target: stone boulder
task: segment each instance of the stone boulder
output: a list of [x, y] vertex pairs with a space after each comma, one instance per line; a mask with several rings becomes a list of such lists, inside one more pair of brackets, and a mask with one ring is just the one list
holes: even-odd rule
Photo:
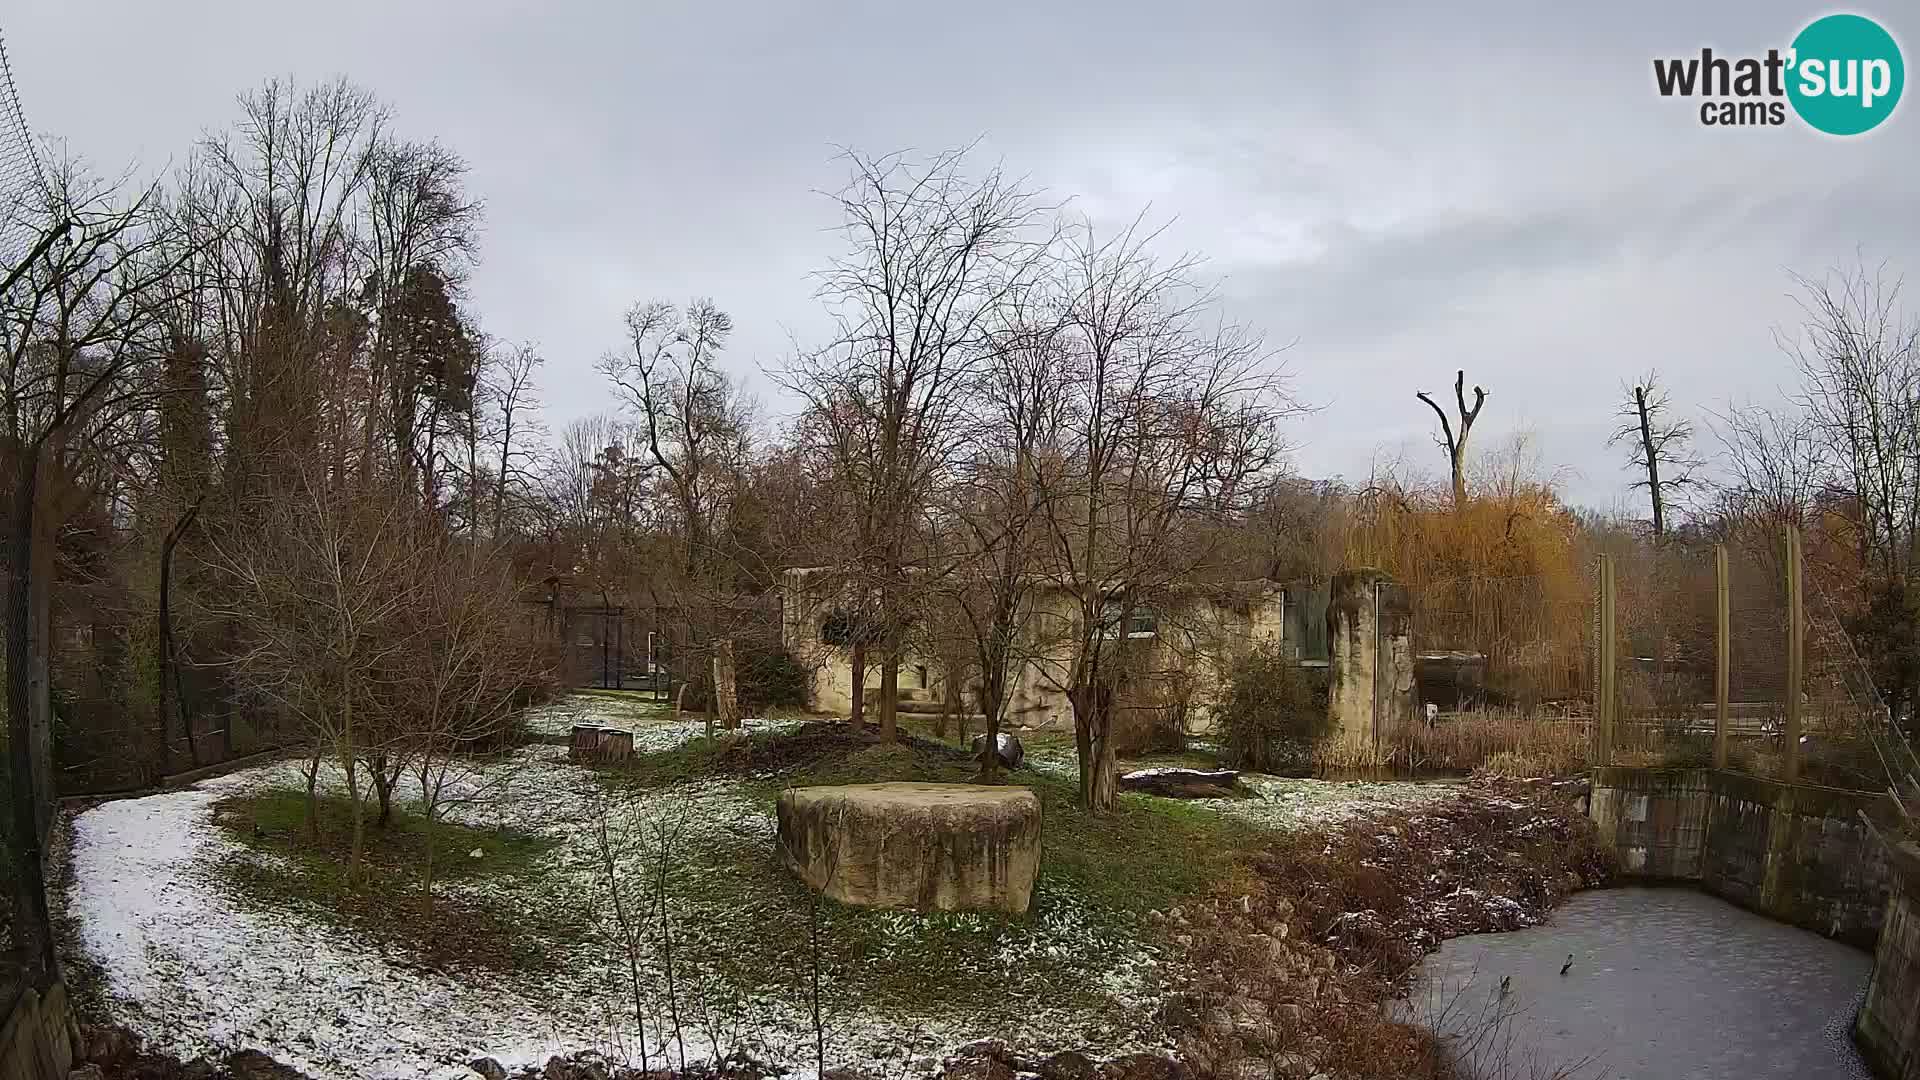
[[[1001, 766], [1008, 769], [1018, 769], [1024, 761], [1024, 748], [1017, 736], [1004, 732], [999, 732], [996, 739], [997, 755]], [[983, 760], [986, 746], [986, 736], [982, 734], [974, 737], [971, 744], [972, 753], [976, 760]]]
[[1019, 914], [1027, 910], [1039, 864], [1041, 828], [1040, 803], [1030, 788], [964, 784], [882, 783], [874, 784], [791, 788], [781, 793], [777, 805], [778, 834], [783, 861], [811, 887], [842, 902], [861, 906], [945, 910], [1001, 910]]
[[1233, 796], [1237, 785], [1239, 773], [1233, 770], [1203, 770], [1187, 768], [1167, 767], [1140, 770], [1124, 774], [1118, 778], [1118, 788], [1123, 791], [1140, 792], [1172, 798], [1215, 798]]

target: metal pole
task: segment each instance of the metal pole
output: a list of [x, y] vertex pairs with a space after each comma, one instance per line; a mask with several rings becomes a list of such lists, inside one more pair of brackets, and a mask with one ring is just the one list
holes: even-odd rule
[[1716, 710], [1713, 760], [1715, 769], [1725, 769], [1728, 765], [1728, 742], [1730, 682], [1730, 574], [1726, 545], [1715, 545], [1716, 573], [1716, 677], [1715, 682]]
[[1604, 553], [1600, 558], [1599, 636], [1598, 649], [1599, 678], [1596, 710], [1599, 734], [1595, 765], [1611, 765], [1616, 738], [1617, 704], [1616, 698], [1617, 656], [1615, 611], [1616, 591], [1613, 559]]
[[1804, 620], [1802, 587], [1803, 583], [1801, 537], [1798, 528], [1790, 525], [1786, 531], [1786, 562], [1788, 605], [1787, 618], [1786, 757], [1786, 779], [1790, 782], [1798, 780], [1800, 764], [1800, 743], [1802, 726], [1801, 703], [1804, 663]]

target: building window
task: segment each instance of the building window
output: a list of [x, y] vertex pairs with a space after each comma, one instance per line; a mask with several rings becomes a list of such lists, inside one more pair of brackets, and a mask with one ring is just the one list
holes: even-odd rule
[[1103, 615], [1104, 624], [1112, 628], [1117, 637], [1129, 639], [1148, 639], [1158, 636], [1158, 625], [1157, 612], [1147, 606], [1137, 605], [1123, 614], [1119, 605], [1111, 602], [1106, 605]]

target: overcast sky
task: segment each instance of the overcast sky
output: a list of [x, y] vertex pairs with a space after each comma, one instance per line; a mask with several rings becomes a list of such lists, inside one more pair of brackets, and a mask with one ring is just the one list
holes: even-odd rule
[[[344, 74], [390, 101], [404, 134], [440, 138], [472, 162], [471, 186], [488, 204], [484, 252], [470, 292], [487, 331], [538, 343], [549, 360], [544, 391], [553, 425], [608, 404], [591, 361], [620, 340], [622, 311], [637, 299], [710, 296], [736, 317], [731, 363], [781, 409], [759, 372], [824, 331], [809, 275], [836, 249], [824, 190], [844, 179], [835, 147], [938, 149], [981, 138], [981, 152], [1104, 220], [1149, 212], [1170, 222], [1168, 249], [1203, 252], [1231, 316], [1285, 343], [1296, 392], [1322, 408], [1292, 426], [1298, 468], [1308, 476], [1363, 478], [1379, 454], [1439, 464], [1415, 389], [1449, 390], [1456, 366], [1491, 392], [1476, 442], [1531, 429], [1572, 501], [1605, 508], [1626, 493], [1619, 455], [1604, 446], [1621, 380], [1657, 366], [1687, 412], [1776, 397], [1791, 375], [1771, 332], [1796, 320], [1787, 274], [1869, 258], [1920, 276], [1920, 103], [1908, 100], [1876, 133], [1844, 141], [1802, 127], [1706, 129], [1691, 104], [1654, 93], [1652, 57], [1779, 48], [1825, 7], [1783, 2], [1409, 5], [1171, 2], [699, 4], [339, 1], [328, 4], [12, 0], [0, 18], [29, 122], [100, 165], [167, 169], [203, 130], [231, 124], [236, 94], [275, 74], [310, 81]], [[1888, 3], [1854, 10], [1879, 18], [1919, 60], [1920, 12]]]

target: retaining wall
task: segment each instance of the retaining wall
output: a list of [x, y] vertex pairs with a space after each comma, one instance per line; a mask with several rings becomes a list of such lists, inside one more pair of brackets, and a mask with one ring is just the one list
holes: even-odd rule
[[1697, 883], [1703, 890], [1757, 913], [1872, 950], [1887, 916], [1891, 872], [1884, 847], [1860, 817], [1863, 812], [1887, 833], [1895, 813], [1885, 796], [1802, 784], [1790, 784], [1717, 769], [1596, 768], [1589, 811], [1603, 842], [1615, 851], [1623, 871], [1631, 877]]
[[1877, 948], [1869, 991], [1854, 1028], [1856, 1044], [1878, 1076], [1888, 1080], [1920, 1080], [1920, 848], [1904, 842], [1889, 852], [1892, 886]]
[[66, 1080], [74, 1058], [66, 991], [63, 982], [54, 982], [46, 991], [40, 992], [30, 988], [23, 989], [0, 1025], [0, 1076], [12, 1080]]

